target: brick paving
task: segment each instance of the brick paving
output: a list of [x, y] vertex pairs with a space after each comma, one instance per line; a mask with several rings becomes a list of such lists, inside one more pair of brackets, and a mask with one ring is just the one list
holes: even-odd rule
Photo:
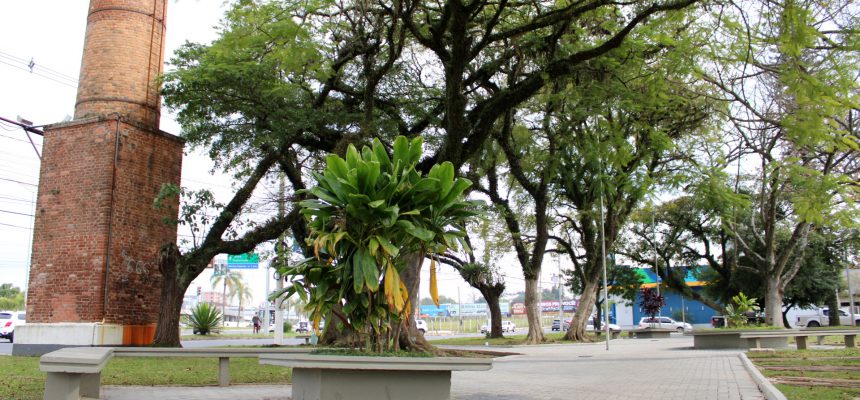
[[[522, 355], [497, 358], [491, 371], [483, 372], [454, 372], [452, 379], [452, 400], [566, 400], [572, 398], [586, 398], [590, 400], [642, 399], [651, 400], [758, 400], [765, 399], [737, 357], [738, 351], [691, 350], [692, 337], [673, 337], [667, 340], [629, 339], [613, 340], [607, 352], [603, 343], [551, 345], [505, 348], [498, 350], [516, 352]], [[289, 399], [291, 387], [274, 385], [235, 385], [227, 388], [209, 387], [156, 388], [146, 387], [104, 387], [101, 399], [120, 400], [143, 399], [171, 400], [222, 399], [263, 400]]]

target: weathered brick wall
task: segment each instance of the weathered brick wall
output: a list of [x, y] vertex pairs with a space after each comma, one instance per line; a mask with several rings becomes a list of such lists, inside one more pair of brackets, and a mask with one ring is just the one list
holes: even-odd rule
[[151, 339], [150, 326], [157, 320], [160, 290], [160, 276], [157, 263], [159, 247], [176, 241], [176, 227], [164, 223], [165, 218], [176, 218], [176, 207], [159, 211], [153, 209], [153, 201], [164, 183], [179, 184], [183, 144], [181, 140], [158, 129], [160, 103], [156, 81], [161, 72], [166, 0], [91, 0], [74, 121], [46, 127], [36, 216], [28, 301], [28, 323], [95, 322], [117, 323], [133, 328], [124, 333], [137, 334], [144, 330], [146, 338], [133, 338], [128, 344], [144, 344]]
[[146, 126], [158, 127], [160, 104], [157, 86], [153, 83], [162, 71], [166, 0], [91, 0], [90, 4], [75, 113], [75, 119], [119, 113], [128, 120], [137, 121]]
[[[28, 302], [28, 322], [104, 322], [136, 325], [156, 322], [159, 304], [160, 280], [157, 263], [158, 250], [164, 243], [175, 243], [176, 227], [164, 223], [164, 218], [175, 217], [175, 208], [158, 211], [151, 206], [163, 182], [179, 184], [183, 142], [167, 134], [145, 130], [137, 126], [113, 120], [79, 121], [51, 126], [46, 129], [36, 220]], [[110, 236], [110, 271], [106, 274], [109, 283], [105, 302], [105, 266]], [[114, 171], [117, 127], [119, 131], [119, 144], [115, 178]]]

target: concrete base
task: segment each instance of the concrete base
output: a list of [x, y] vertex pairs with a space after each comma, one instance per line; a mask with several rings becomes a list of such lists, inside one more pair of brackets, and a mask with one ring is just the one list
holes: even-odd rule
[[475, 359], [442, 357], [436, 358], [331, 356], [295, 354], [291, 355], [260, 355], [260, 364], [280, 365], [293, 368], [292, 400], [340, 400], [344, 399], [361, 400], [396, 399], [425, 400], [450, 400], [450, 383], [452, 371], [476, 371], [489, 370], [492, 365], [492, 359]]
[[699, 332], [693, 333], [694, 339], [694, 349], [736, 349], [767, 348], [776, 349], [788, 347], [788, 337], [763, 337], [755, 339], [741, 337], [741, 332], [733, 331], [726, 332]]
[[392, 399], [428, 400], [448, 400], [450, 396], [450, 385], [451, 371], [389, 371], [316, 369], [294, 368], [293, 375], [292, 400], [329, 400], [342, 399], [365, 400]]
[[12, 354], [17, 355], [29, 356], [42, 355], [66, 347], [97, 346], [123, 346], [123, 340], [124, 326], [115, 324], [89, 323], [29, 323], [15, 328], [15, 342], [13, 343]]
[[636, 338], [644, 339], [659, 338], [670, 338], [671, 333], [677, 331], [673, 329], [663, 328], [645, 328], [641, 329], [637, 329], [630, 332], [634, 333]]

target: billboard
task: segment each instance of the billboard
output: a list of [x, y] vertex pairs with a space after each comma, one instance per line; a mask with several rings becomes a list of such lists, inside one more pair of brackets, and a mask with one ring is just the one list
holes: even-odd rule
[[[560, 303], [558, 300], [545, 300], [540, 302], [541, 312], [558, 312]], [[574, 312], [578, 304], [578, 300], [564, 300], [562, 304], [563, 312]], [[519, 302], [517, 303], [513, 303], [511, 309], [512, 314], [517, 315], [526, 315], [526, 309], [524, 303]]]

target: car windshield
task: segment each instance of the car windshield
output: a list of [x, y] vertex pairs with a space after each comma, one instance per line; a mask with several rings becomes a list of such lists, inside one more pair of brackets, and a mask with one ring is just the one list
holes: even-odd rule
[[21, 320], [26, 320], [26, 314], [24, 313], [20, 313], [22, 314], [18, 314], [18, 319]]
[[0, 313], [0, 319], [10, 319], [12, 318], [12, 314], [10, 313]]

